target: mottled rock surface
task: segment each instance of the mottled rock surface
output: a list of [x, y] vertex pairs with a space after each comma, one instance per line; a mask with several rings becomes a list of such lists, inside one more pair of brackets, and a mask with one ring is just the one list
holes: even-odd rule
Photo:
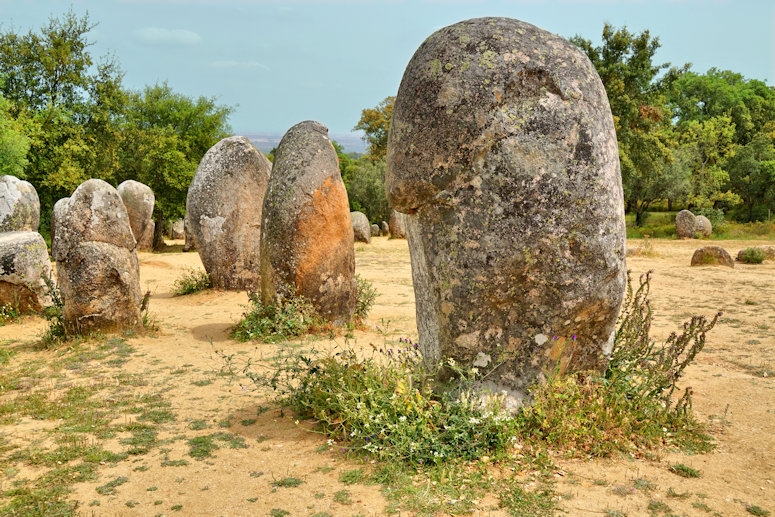
[[698, 235], [704, 238], [709, 238], [712, 233], [712, 225], [709, 219], [704, 216], [700, 215], [695, 217], [694, 236]]
[[186, 209], [186, 227], [191, 234], [204, 266], [215, 288], [242, 290], [257, 290], [260, 283], [260, 252], [261, 212], [272, 168], [271, 162], [244, 136], [234, 136], [222, 140], [213, 146], [202, 158], [188, 191]]
[[382, 220], [381, 225], [381, 232], [382, 236], [387, 236], [390, 234], [390, 230], [388, 222]]
[[139, 251], [149, 251], [153, 249], [153, 240], [155, 225], [153, 218], [153, 212], [155, 201], [155, 196], [151, 188], [144, 184], [133, 180], [127, 180], [118, 185], [117, 190], [126, 208], [131, 228], [137, 243], [136, 249]]
[[52, 277], [52, 270], [46, 243], [40, 233], [29, 231], [0, 233], [0, 306], [9, 305], [16, 308], [22, 312], [38, 312], [51, 303], [47, 287], [44, 280]]
[[693, 239], [695, 235], [696, 222], [696, 218], [693, 213], [688, 210], [682, 210], [677, 213], [675, 222], [676, 228], [676, 237], [679, 239]]
[[38, 232], [40, 217], [40, 202], [35, 188], [28, 182], [10, 175], [0, 176], [0, 232], [25, 231]]
[[67, 204], [70, 198], [66, 197], [58, 200], [53, 206], [50, 224], [50, 233], [52, 244], [55, 238], [57, 222], [61, 217], [63, 209]]
[[719, 246], [707, 246], [696, 249], [692, 256], [690, 266], [715, 265], [719, 265], [723, 266], [734, 267], [734, 261], [730, 254], [723, 248]]
[[273, 174], [270, 181], [263, 209], [263, 227], [261, 239], [261, 296], [264, 304], [273, 304], [290, 289], [292, 294], [302, 295], [310, 301], [322, 317], [335, 322], [347, 321], [352, 317], [356, 298], [354, 239], [347, 194], [339, 170], [337, 156], [329, 138], [327, 128], [318, 122], [306, 121], [294, 126], [285, 134], [276, 151]]
[[380, 236], [380, 229], [379, 225], [375, 224], [372, 224], [370, 228], [372, 238], [373, 237]]
[[371, 233], [371, 227], [367, 216], [363, 212], [355, 211], [350, 213], [352, 228], [353, 226], [354, 238], [354, 242], [359, 242], [370, 243]]
[[68, 200], [63, 202], [56, 218], [56, 232], [52, 242], [52, 254], [57, 263], [58, 286], [64, 300], [64, 317], [66, 330], [70, 333], [80, 333], [92, 331], [104, 331], [108, 332], [136, 328], [142, 324], [140, 308], [142, 300], [139, 278], [139, 265], [136, 250], [136, 241], [132, 232], [127, 211], [116, 189], [102, 180], [90, 179], [79, 186]]
[[171, 226], [171, 238], [175, 240], [180, 240], [185, 239], [185, 223], [184, 219], [175, 220]]
[[612, 348], [616, 321], [626, 285], [624, 208], [616, 136], [606, 93], [598, 76], [585, 54], [562, 38], [520, 21], [503, 18], [480, 18], [446, 27], [431, 35], [414, 54], [404, 74], [394, 106], [388, 146], [386, 184], [389, 204], [405, 215], [413, 273], [420, 343], [426, 359], [454, 358], [459, 364], [493, 371], [484, 387], [507, 392], [511, 404], [521, 404], [529, 385], [555, 371], [603, 369]]
[[406, 239], [406, 228], [405, 215], [395, 210], [392, 210], [390, 216], [388, 226], [389, 228], [390, 238], [401, 239]]

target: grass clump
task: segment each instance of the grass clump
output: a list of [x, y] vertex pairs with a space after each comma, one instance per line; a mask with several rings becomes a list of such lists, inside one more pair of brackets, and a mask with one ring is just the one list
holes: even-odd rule
[[[280, 342], [311, 333], [319, 332], [331, 326], [318, 314], [310, 301], [299, 294], [286, 294], [292, 292], [291, 288], [286, 286], [275, 304], [264, 304], [259, 294], [254, 292], [248, 293], [249, 301], [248, 311], [244, 313], [241, 321], [232, 329], [231, 336], [242, 342], [257, 339], [269, 343]], [[368, 281], [356, 275], [357, 286], [355, 307], [351, 323], [359, 323], [367, 316], [373, 305], [378, 293]]]
[[208, 273], [203, 269], [187, 269], [183, 275], [175, 280], [172, 287], [172, 292], [173, 296], [180, 296], [192, 294], [212, 288], [212, 283]]
[[710, 439], [691, 413], [691, 388], [686, 388], [677, 398], [678, 382], [685, 369], [704, 347], [706, 334], [716, 323], [721, 314], [717, 314], [710, 320], [698, 315], [685, 323], [681, 333], [673, 332], [663, 344], [659, 345], [648, 336], [653, 314], [648, 300], [650, 273], [640, 277], [640, 286], [634, 290], [629, 276], [626, 298], [619, 318], [611, 360], [603, 376], [589, 373], [555, 378], [533, 390], [534, 403], [521, 412], [522, 430], [525, 436], [574, 455], [608, 456], [616, 452], [638, 453], [663, 444], [672, 444], [688, 450], [703, 452], [711, 449]]
[[680, 464], [674, 464], [669, 467], [670, 472], [685, 478], [697, 478], [701, 477], [701, 473], [697, 470], [684, 464], [678, 463]]
[[755, 247], [748, 247], [743, 250], [740, 254], [740, 261], [747, 264], [762, 264], [767, 257], [766, 253], [762, 249]]
[[305, 298], [301, 296], [284, 297], [276, 304], [263, 305], [258, 293], [252, 292], [248, 294], [250, 304], [247, 312], [243, 314], [243, 318], [232, 330], [232, 336], [239, 341], [246, 341], [257, 339], [270, 343], [284, 341], [306, 334], [323, 325], [323, 321], [317, 314], [311, 303]]

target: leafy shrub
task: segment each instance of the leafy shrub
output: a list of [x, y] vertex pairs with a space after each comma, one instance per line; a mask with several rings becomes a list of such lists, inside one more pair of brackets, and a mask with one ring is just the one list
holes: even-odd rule
[[761, 264], [767, 258], [766, 254], [762, 249], [754, 247], [750, 247], [743, 250], [740, 257], [741, 262], [749, 264]]
[[712, 228], [714, 234], [721, 234], [726, 232], [729, 228], [729, 226], [725, 218], [724, 212], [722, 209], [706, 208], [692, 210], [695, 216], [705, 216], [710, 221]]
[[212, 288], [212, 284], [209, 276], [207, 272], [203, 270], [191, 269], [187, 269], [183, 275], [175, 280], [172, 287], [172, 292], [173, 296], [179, 296], [191, 294]]
[[378, 295], [377, 291], [370, 282], [359, 275], [356, 275], [357, 288], [356, 299], [356, 304], [354, 314], [354, 318], [356, 322], [359, 322], [366, 318], [373, 306]]
[[48, 328], [44, 334], [41, 342], [44, 347], [48, 347], [55, 346], [68, 338], [64, 322], [64, 301], [61, 293], [51, 277], [43, 277], [48, 293], [52, 301], [52, 305], [45, 308], [42, 314], [49, 324]]
[[665, 443], [701, 450], [710, 449], [709, 439], [691, 414], [691, 389], [687, 388], [676, 400], [677, 383], [685, 369], [704, 347], [706, 333], [713, 328], [721, 313], [717, 313], [710, 321], [699, 315], [685, 323], [681, 334], [673, 332], [661, 347], [649, 337], [652, 318], [652, 311], [648, 298], [650, 274], [641, 276], [639, 288], [635, 291], [628, 276], [627, 296], [619, 318], [611, 360], [603, 376], [591, 373], [555, 378], [533, 390], [534, 403], [522, 411], [523, 432], [528, 436], [574, 454], [610, 455], [615, 452], [631, 452]]
[[11, 304], [7, 304], [0, 306], [0, 327], [10, 322], [17, 320], [21, 315], [18, 307]]
[[308, 333], [312, 329], [322, 326], [323, 322], [309, 301], [301, 296], [284, 296], [278, 304], [263, 305], [258, 293], [252, 292], [248, 294], [250, 305], [249, 311], [243, 314], [243, 318], [232, 330], [232, 336], [239, 341], [246, 341], [254, 339], [259, 339], [269, 343], [282, 341]]

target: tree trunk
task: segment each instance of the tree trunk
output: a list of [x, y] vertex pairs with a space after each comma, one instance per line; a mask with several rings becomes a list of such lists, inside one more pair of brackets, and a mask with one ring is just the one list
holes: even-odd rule
[[163, 214], [156, 212], [154, 214], [155, 227], [154, 230], [153, 247], [153, 251], [160, 252], [164, 250], [166, 246], [164, 239], [164, 219]]

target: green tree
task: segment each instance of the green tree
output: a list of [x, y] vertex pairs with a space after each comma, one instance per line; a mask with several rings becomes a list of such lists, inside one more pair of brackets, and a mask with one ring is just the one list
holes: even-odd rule
[[10, 102], [0, 95], [0, 175], [12, 175], [24, 179], [25, 177], [25, 168], [28, 162], [27, 156], [30, 146], [30, 139], [25, 133], [21, 123], [11, 117], [10, 112]]
[[[677, 190], [683, 180], [681, 174], [667, 174], [675, 160], [672, 151], [671, 115], [666, 106], [666, 95], [673, 83], [686, 69], [670, 68], [669, 64], [653, 64], [654, 56], [660, 46], [658, 38], [652, 38], [648, 30], [637, 34], [631, 33], [625, 28], [617, 29], [606, 23], [602, 35], [602, 45], [596, 46], [590, 41], [577, 36], [570, 40], [587, 54], [600, 76], [606, 90], [614, 120], [617, 135], [625, 201], [628, 210], [636, 213], [636, 225], [643, 222], [645, 213], [653, 201], [667, 197], [669, 192]], [[677, 181], [678, 185], [671, 185], [669, 181]]]
[[[103, 59], [96, 67], [87, 48], [92, 45], [86, 36], [94, 27], [86, 15], [78, 17], [70, 10], [60, 18], [51, 18], [37, 33], [31, 30], [25, 34], [8, 31], [0, 34], [0, 93], [11, 102], [10, 114], [18, 120], [25, 120], [25, 131], [30, 143], [25, 176], [36, 188], [41, 201], [41, 230], [45, 232], [54, 202], [64, 196], [68, 196], [78, 184], [91, 177], [112, 181], [115, 172], [113, 156], [119, 144], [116, 127], [118, 115], [113, 111], [120, 107], [120, 95], [105, 95], [121, 91], [122, 72], [111, 58]], [[113, 139], [104, 138], [112, 133]]]
[[724, 168], [725, 161], [732, 152], [734, 145], [735, 126], [729, 116], [718, 116], [701, 121], [690, 121], [680, 136], [681, 145], [690, 157], [690, 165], [692, 176], [692, 193], [689, 200], [691, 205], [701, 208], [710, 208], [719, 203], [735, 204], [739, 203], [739, 197], [729, 191], [723, 191], [729, 180], [729, 175]]
[[767, 210], [775, 209], [773, 202], [775, 198], [775, 143], [770, 135], [760, 133], [750, 142], [744, 146], [739, 146], [728, 162], [727, 166], [730, 186], [734, 192], [740, 195], [745, 212], [744, 216], [747, 221], [761, 219], [767, 216]]
[[119, 156], [119, 174], [122, 179], [133, 179], [149, 186], [155, 193], [154, 219], [156, 224], [154, 243], [156, 249], [163, 247], [163, 230], [166, 222], [184, 217], [187, 191], [200, 160], [213, 145], [231, 133], [227, 120], [232, 108], [216, 104], [213, 98], [201, 97], [193, 99], [174, 92], [166, 83], [146, 87], [143, 92], [130, 94], [122, 127], [123, 143]]
[[374, 160], [384, 159], [386, 154], [389, 130], [392, 113], [395, 100], [395, 96], [390, 96], [382, 100], [375, 108], [367, 108], [362, 110], [361, 117], [358, 123], [353, 129], [364, 131], [365, 134], [364, 139], [368, 145], [368, 153]]
[[390, 211], [385, 193], [385, 179], [386, 163], [384, 159], [374, 160], [367, 156], [363, 156], [358, 159], [348, 161], [343, 177], [348, 194], [351, 210], [363, 212], [372, 224], [379, 224], [383, 221], [389, 220]]

